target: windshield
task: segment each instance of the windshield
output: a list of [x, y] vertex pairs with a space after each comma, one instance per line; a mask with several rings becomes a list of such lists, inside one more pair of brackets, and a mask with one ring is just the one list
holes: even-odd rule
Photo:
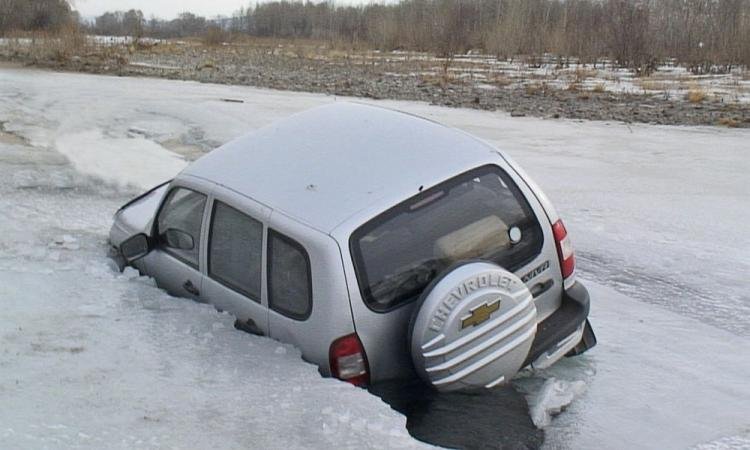
[[415, 300], [429, 283], [442, 271], [459, 261], [477, 259], [492, 261], [512, 271], [533, 259], [541, 250], [543, 238], [541, 229], [530, 207], [517, 187], [506, 173], [496, 166], [484, 166], [456, 177], [417, 195], [369, 221], [354, 232], [350, 241], [357, 276], [363, 299], [371, 309], [381, 312]]

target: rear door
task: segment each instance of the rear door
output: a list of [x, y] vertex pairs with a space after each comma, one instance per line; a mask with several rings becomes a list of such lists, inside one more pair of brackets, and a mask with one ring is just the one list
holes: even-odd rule
[[271, 337], [282, 342], [289, 343], [300, 349], [305, 360], [318, 364], [322, 373], [329, 374], [329, 350], [333, 341], [354, 332], [353, 322], [340, 251], [335, 240], [328, 235], [290, 218], [274, 210], [269, 219], [266, 249], [266, 281], [269, 310], [269, 329]]
[[224, 188], [218, 186], [213, 190], [210, 208], [210, 226], [207, 234], [206, 275], [203, 282], [202, 299], [234, 315], [247, 331], [262, 335], [268, 335], [268, 309], [263, 290], [263, 269], [265, 262], [263, 251], [265, 247], [264, 234], [264, 224], [270, 212], [269, 208]]
[[535, 299], [539, 319], [548, 316], [559, 306], [562, 284], [550, 227], [539, 219], [546, 220], [546, 216], [526, 186], [507, 171], [503, 162], [499, 161], [466, 172], [436, 185], [371, 218], [363, 224], [352, 222], [334, 230], [333, 235], [341, 242], [343, 259], [353, 261], [353, 265], [347, 265], [347, 277], [357, 331], [367, 352], [373, 379], [385, 379], [403, 376], [402, 369], [410, 365], [406, 344], [409, 322], [416, 301], [432, 280], [456, 263], [477, 259], [495, 263], [524, 277], [532, 292], [537, 292]]
[[172, 185], [160, 207], [153, 225], [153, 235], [155, 242], [155, 248], [146, 258], [147, 267], [159, 286], [175, 296], [199, 299], [202, 282], [201, 265], [201, 252], [209, 188], [198, 186]]

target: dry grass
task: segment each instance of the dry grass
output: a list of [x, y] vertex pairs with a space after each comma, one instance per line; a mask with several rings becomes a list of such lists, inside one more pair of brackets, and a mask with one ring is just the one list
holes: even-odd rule
[[573, 82], [568, 85], [566, 89], [569, 92], [578, 92], [582, 89], [580, 89], [580, 84], [576, 82]]
[[500, 87], [505, 87], [510, 85], [514, 82], [511, 78], [503, 74], [495, 74], [488, 79], [488, 82], [493, 85]]
[[153, 45], [146, 47], [142, 47], [138, 49], [141, 50], [146, 51], [149, 53], [156, 54], [169, 55], [173, 55], [178, 54], [183, 51], [187, 44], [178, 44], [172, 41], [165, 41], [167, 42], [162, 42], [157, 45]]
[[[96, 46], [92, 44], [82, 32], [76, 26], [68, 26], [56, 32], [28, 32], [14, 33], [10, 38], [10, 50], [17, 56], [37, 61], [64, 63], [83, 56], [87, 56], [94, 53], [102, 53]], [[112, 52], [112, 48], [107, 48], [106, 53]]]
[[740, 121], [733, 118], [723, 117], [722, 117], [718, 119], [718, 124], [724, 126], [731, 128], [736, 128], [740, 126]]
[[692, 76], [688, 74], [676, 74], [672, 72], [659, 72], [657, 71], [648, 76], [646, 80], [659, 80], [663, 81], [686, 82], [692, 80]]
[[69, 27], [53, 33], [45, 32], [25, 33], [22, 37], [24, 41], [18, 40], [12, 49], [13, 56], [28, 61], [45, 65], [57, 65], [62, 66], [70, 64], [85, 66], [104, 67], [108, 70], [120, 70], [128, 64], [130, 56], [137, 51], [153, 51], [149, 49], [144, 49], [132, 44], [126, 45], [105, 45], [99, 44], [89, 39], [75, 27]]
[[323, 54], [329, 58], [350, 58], [354, 50], [342, 48], [332, 48], [324, 51], [319, 47], [308, 48], [308, 53], [312, 53], [315, 55], [319, 55]]
[[598, 83], [593, 87], [592, 91], [595, 93], [605, 93], [606, 91], [606, 85], [603, 83]]
[[538, 95], [536, 94], [546, 95], [548, 88], [548, 84], [544, 82], [538, 83], [540, 82], [535, 82], [527, 84], [524, 88], [527, 95], [532, 95]]
[[594, 78], [598, 76], [598, 70], [583, 68], [580, 67], [576, 69], [574, 74], [576, 83], [581, 83], [588, 78]]
[[695, 104], [703, 102], [707, 99], [707, 93], [702, 88], [693, 88], [689, 89], [685, 96], [686, 100], [690, 102]]
[[449, 72], [441, 72], [439, 73], [425, 73], [420, 75], [421, 82], [428, 85], [435, 86], [445, 89], [447, 87], [452, 84], [457, 84], [463, 81], [457, 77], [453, 74]]
[[216, 46], [220, 45], [229, 40], [229, 35], [221, 28], [217, 26], [209, 26], [206, 31], [202, 39], [204, 44], [208, 46]]
[[604, 71], [599, 77], [605, 80], [615, 82], [615, 83], [619, 83], [620, 82], [622, 78], [621, 74], [614, 72], [608, 72]]
[[642, 89], [646, 90], [655, 91], [664, 91], [669, 90], [670, 86], [669, 83], [664, 82], [651, 79], [642, 79], [638, 81]]
[[208, 60], [200, 63], [196, 66], [196, 70], [203, 70], [205, 69], [214, 70], [218, 69], [217, 65], [214, 61], [210, 60]]

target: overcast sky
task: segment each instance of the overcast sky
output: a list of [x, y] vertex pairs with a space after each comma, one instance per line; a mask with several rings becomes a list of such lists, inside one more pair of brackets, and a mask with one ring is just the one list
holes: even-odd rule
[[255, 0], [74, 0], [74, 6], [84, 18], [100, 15], [106, 11], [140, 9], [148, 19], [152, 15], [162, 18], [171, 19], [181, 12], [189, 11], [202, 16], [211, 17], [218, 15], [230, 15], [241, 7], [255, 4]]

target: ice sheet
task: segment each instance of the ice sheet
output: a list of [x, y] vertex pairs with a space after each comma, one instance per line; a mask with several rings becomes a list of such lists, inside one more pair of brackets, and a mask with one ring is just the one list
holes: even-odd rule
[[[320, 378], [315, 368], [301, 361], [295, 349], [233, 330], [230, 318], [205, 306], [167, 296], [146, 279], [113, 273], [103, 255], [112, 212], [143, 187], [173, 176], [185, 164], [166, 149], [187, 145], [200, 152], [302, 109], [339, 99], [326, 96], [162, 80], [136, 79], [4, 69], [0, 71], [0, 121], [5, 131], [19, 138], [0, 142], [0, 390], [0, 447], [292, 447], [394, 447], [418, 445], [404, 432], [404, 419], [375, 397], [344, 384]], [[512, 118], [505, 114], [440, 108], [418, 103], [376, 102], [425, 116], [476, 134], [510, 153], [542, 185], [562, 214], [578, 252], [579, 272], [592, 292], [592, 320], [600, 344], [586, 356], [565, 360], [545, 372], [524, 375], [517, 380], [542, 418], [567, 404], [564, 411], [548, 418], [547, 445], [551, 448], [674, 448], [746, 445], [750, 396], [750, 301], [747, 287], [750, 209], [748, 131], [711, 128], [667, 127]], [[242, 99], [244, 103], [222, 102], [221, 98]], [[148, 161], [152, 167], [138, 167], [138, 161]]]

